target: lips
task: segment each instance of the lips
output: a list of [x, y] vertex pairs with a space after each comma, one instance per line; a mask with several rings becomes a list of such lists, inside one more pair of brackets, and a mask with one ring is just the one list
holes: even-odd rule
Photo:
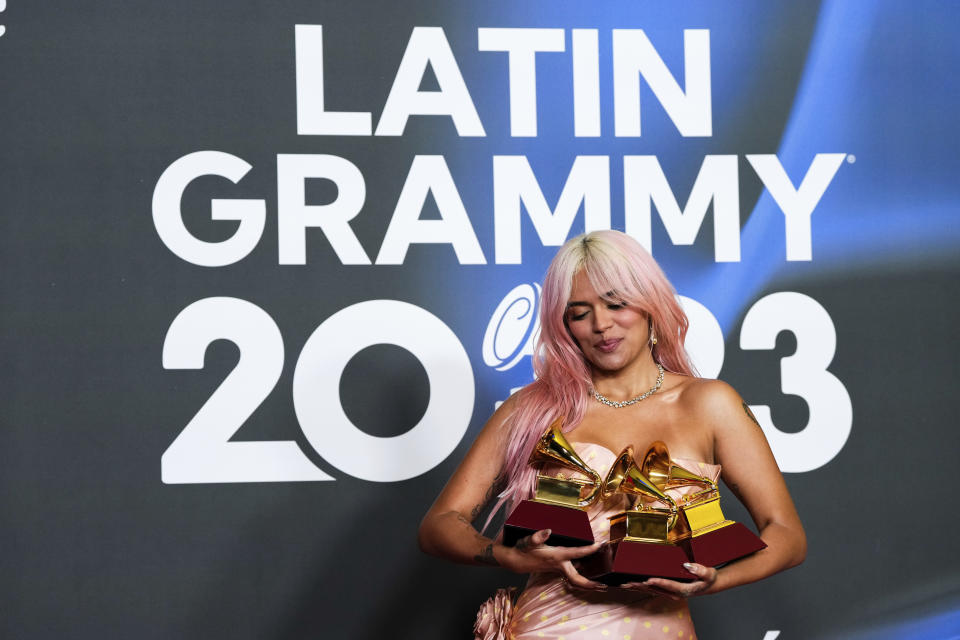
[[605, 353], [609, 353], [615, 350], [622, 341], [622, 339], [609, 339], [601, 342], [595, 343], [595, 348], [599, 351]]

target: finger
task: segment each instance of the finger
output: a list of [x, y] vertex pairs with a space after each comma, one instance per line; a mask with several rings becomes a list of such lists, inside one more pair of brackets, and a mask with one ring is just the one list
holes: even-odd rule
[[649, 580], [641, 584], [643, 584], [648, 592], [657, 595], [666, 597], [676, 601], [683, 599], [683, 594], [674, 591], [657, 585]]
[[608, 588], [605, 584], [588, 579], [578, 572], [569, 561], [565, 561], [560, 566], [562, 572], [564, 577], [571, 586], [582, 589], [597, 590], [605, 590]]
[[539, 530], [518, 540], [515, 546], [519, 551], [525, 551], [531, 548], [543, 545], [552, 533], [550, 529], [546, 529], [542, 530]]
[[642, 582], [629, 582], [618, 585], [620, 589], [624, 589], [643, 592], [648, 593], [654, 593], [659, 594], [660, 592], [650, 588]]
[[591, 545], [579, 547], [567, 547], [560, 550], [564, 559], [568, 559], [570, 560], [582, 558], [592, 554], [598, 551], [603, 546], [603, 542], [597, 542]]
[[543, 529], [537, 531], [530, 536], [533, 544], [537, 545], [541, 545], [545, 543], [549, 538], [552, 533], [551, 529]]
[[684, 563], [683, 565], [685, 569], [707, 583], [712, 584], [716, 578], [717, 570], [714, 568], [695, 563]]
[[652, 577], [642, 582], [647, 586], [654, 587], [665, 590], [674, 591], [682, 584], [675, 581], [662, 578]]
[[691, 595], [705, 588], [705, 583], [698, 581], [689, 583], [681, 582], [660, 578], [651, 578], [643, 583], [658, 593], [677, 599]]
[[691, 586], [704, 584], [702, 581], [682, 582], [661, 578], [652, 577], [647, 579], [643, 584], [673, 593], [684, 594]]

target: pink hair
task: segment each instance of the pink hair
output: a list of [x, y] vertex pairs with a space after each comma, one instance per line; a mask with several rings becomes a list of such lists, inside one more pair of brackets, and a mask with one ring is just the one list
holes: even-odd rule
[[491, 513], [491, 518], [504, 503], [509, 506], [532, 495], [537, 470], [528, 463], [535, 444], [557, 417], [564, 417], [563, 433], [573, 429], [583, 420], [592, 386], [590, 367], [566, 327], [565, 314], [575, 273], [585, 272], [594, 290], [609, 295], [614, 302], [624, 301], [648, 315], [658, 342], [652, 349], [653, 358], [669, 372], [695, 376], [695, 370], [683, 346], [689, 321], [676, 300], [674, 289], [650, 254], [633, 238], [619, 231], [601, 230], [575, 237], [562, 246], [552, 261], [544, 278], [540, 309], [540, 331], [535, 344], [533, 363], [536, 380], [516, 393], [516, 408], [506, 422], [509, 432], [504, 468], [506, 487]]

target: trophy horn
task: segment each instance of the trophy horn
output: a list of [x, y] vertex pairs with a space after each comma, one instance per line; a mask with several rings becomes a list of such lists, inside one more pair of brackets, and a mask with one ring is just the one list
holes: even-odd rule
[[668, 504], [672, 511], [676, 509], [676, 502], [652, 482], [637, 465], [633, 457], [633, 447], [628, 445], [619, 455], [611, 467], [603, 484], [602, 494], [604, 498], [608, 499], [618, 492], [648, 497]]
[[633, 446], [626, 446], [611, 466], [602, 485], [601, 496], [606, 500], [611, 498], [617, 493], [625, 478], [627, 471], [633, 462]]
[[711, 489], [716, 489], [718, 485], [710, 479], [690, 471], [671, 461], [667, 446], [661, 441], [655, 441], [648, 450], [641, 465], [641, 473], [661, 490], [689, 484], [699, 484]]
[[589, 466], [579, 456], [560, 430], [565, 420], [561, 417], [554, 421], [534, 447], [529, 461], [532, 465], [550, 460], [563, 466], [578, 471], [591, 478], [592, 482], [590, 492], [578, 501], [577, 506], [585, 507], [592, 503], [599, 496], [602, 485], [602, 480], [597, 472]]

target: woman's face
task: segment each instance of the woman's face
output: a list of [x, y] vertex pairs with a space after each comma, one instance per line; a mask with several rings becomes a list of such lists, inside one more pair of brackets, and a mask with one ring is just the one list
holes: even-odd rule
[[639, 357], [649, 353], [649, 317], [636, 308], [602, 299], [599, 293], [593, 289], [586, 274], [581, 271], [574, 276], [570, 296], [565, 313], [567, 327], [588, 361], [596, 368], [605, 371], [621, 370], [638, 361]]

